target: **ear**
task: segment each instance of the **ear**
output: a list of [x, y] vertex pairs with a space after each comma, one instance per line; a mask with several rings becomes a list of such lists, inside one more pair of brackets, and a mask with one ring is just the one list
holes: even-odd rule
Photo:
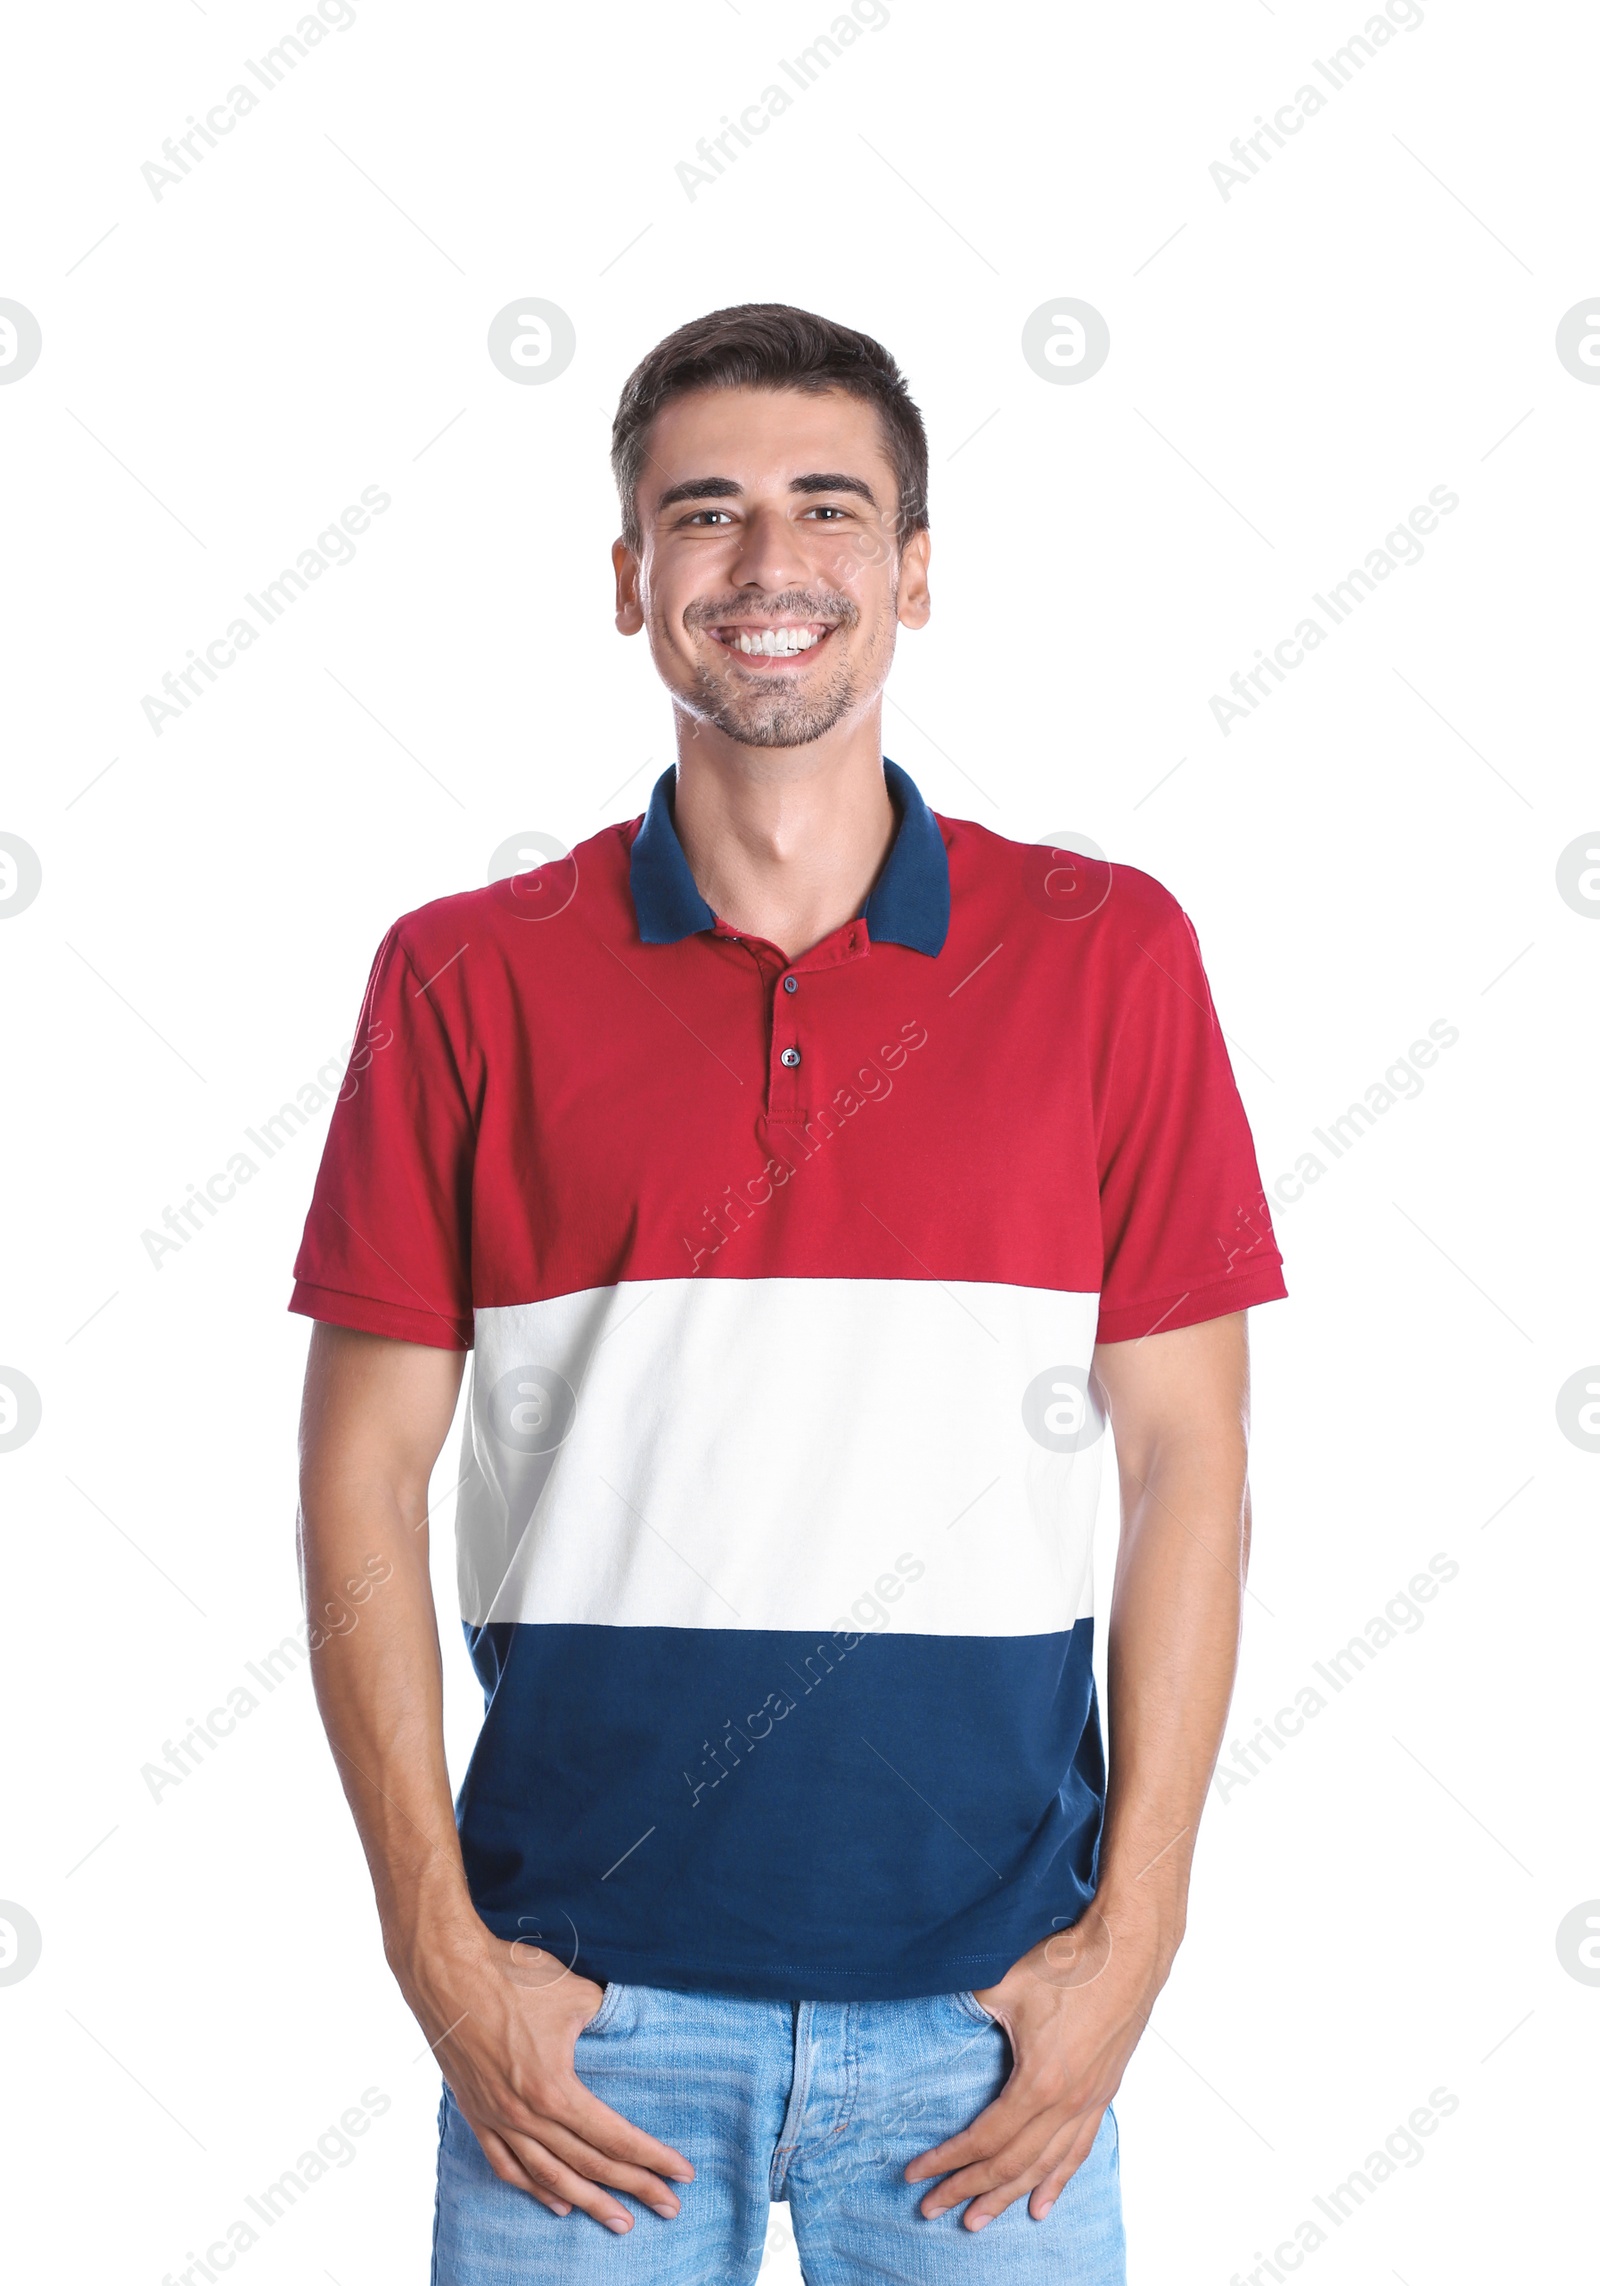
[[612, 556], [616, 581], [616, 600], [615, 623], [619, 631], [625, 635], [635, 635], [644, 627], [644, 614], [639, 591], [640, 568], [637, 556], [623, 539], [619, 538], [613, 543]]
[[897, 617], [900, 624], [918, 630], [926, 625], [931, 613], [931, 598], [928, 575], [931, 541], [929, 532], [924, 529], [910, 536], [901, 553], [897, 602]]

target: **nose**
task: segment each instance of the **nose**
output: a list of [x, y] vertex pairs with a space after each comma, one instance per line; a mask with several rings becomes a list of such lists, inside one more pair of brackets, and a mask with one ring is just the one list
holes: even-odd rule
[[807, 585], [812, 573], [803, 537], [792, 520], [780, 509], [756, 509], [745, 522], [731, 572], [736, 585], [777, 593], [787, 587]]

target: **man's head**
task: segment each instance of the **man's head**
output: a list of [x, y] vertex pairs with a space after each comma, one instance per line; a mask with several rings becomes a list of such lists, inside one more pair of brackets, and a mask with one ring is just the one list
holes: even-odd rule
[[612, 460], [623, 510], [623, 532], [613, 551], [618, 580], [617, 623], [626, 634], [648, 628], [653, 660], [680, 708], [744, 746], [787, 747], [809, 743], [875, 704], [892, 661], [896, 625], [921, 626], [928, 616], [927, 446], [922, 420], [891, 357], [871, 338], [784, 304], [751, 304], [713, 313], [672, 333], [645, 358], [624, 387], [613, 430]]

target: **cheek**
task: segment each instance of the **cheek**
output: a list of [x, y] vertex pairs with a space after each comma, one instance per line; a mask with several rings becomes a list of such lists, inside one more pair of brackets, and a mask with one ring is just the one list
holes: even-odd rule
[[837, 549], [837, 579], [839, 585], [846, 588], [864, 602], [869, 593], [886, 592], [893, 583], [893, 551], [885, 535], [858, 531]]
[[690, 591], [680, 591], [669, 583], [661, 583], [641, 593], [641, 603], [646, 629], [653, 649], [686, 657], [692, 654], [696, 642], [704, 638], [691, 632], [683, 625], [683, 612], [692, 598]]
[[645, 617], [644, 635], [654, 672], [665, 685], [674, 691], [687, 692], [697, 686], [703, 670], [698, 644], [702, 642], [711, 648], [709, 638], [693, 636], [681, 625], [681, 606], [678, 615], [654, 610]]
[[857, 598], [862, 610], [862, 631], [858, 639], [865, 657], [875, 663], [886, 661], [894, 649], [898, 628], [895, 594], [886, 581], [875, 579], [868, 590], [859, 594]]
[[892, 639], [896, 610], [896, 587], [891, 564], [880, 556], [866, 552], [872, 543], [863, 543], [863, 551], [841, 550], [831, 566], [819, 568], [819, 576], [852, 601], [859, 614], [859, 624], [851, 646], [858, 651], [875, 652]]

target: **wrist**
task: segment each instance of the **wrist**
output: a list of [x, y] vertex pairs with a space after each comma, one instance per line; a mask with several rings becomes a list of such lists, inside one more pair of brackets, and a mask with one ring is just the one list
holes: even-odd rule
[[1104, 1874], [1089, 1910], [1103, 1920], [1124, 1945], [1139, 1944], [1156, 1963], [1163, 1982], [1182, 1941], [1186, 1925], [1186, 1896], [1184, 1887], [1170, 1882], [1157, 1885], [1136, 1878], [1120, 1879], [1113, 1873]]
[[429, 1982], [429, 1973], [444, 1961], [476, 1950], [493, 1937], [475, 1910], [462, 1877], [425, 1882], [385, 1901], [380, 1914], [385, 1956], [408, 1998]]

